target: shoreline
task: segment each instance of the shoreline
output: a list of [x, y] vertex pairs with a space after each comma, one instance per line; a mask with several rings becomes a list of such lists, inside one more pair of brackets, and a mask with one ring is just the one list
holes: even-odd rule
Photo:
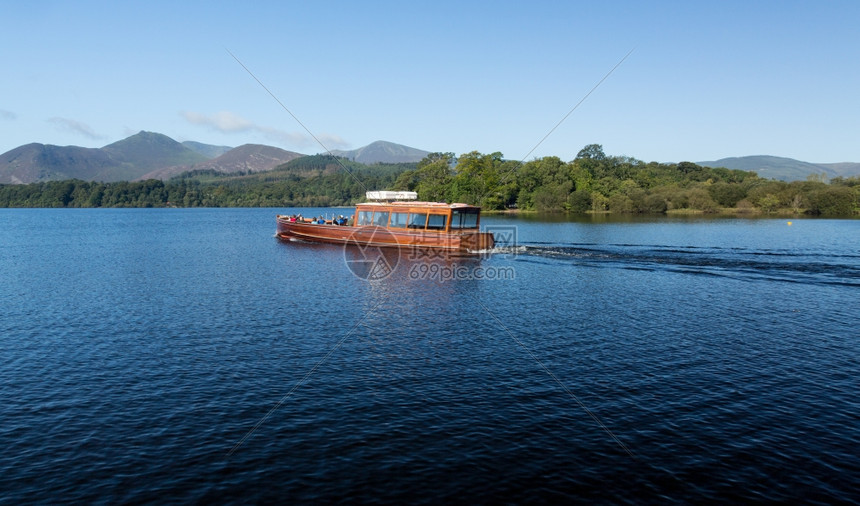
[[828, 216], [808, 214], [804, 210], [786, 209], [779, 209], [768, 212], [754, 208], [721, 208], [717, 211], [711, 212], [702, 210], [685, 208], [668, 210], [662, 213], [620, 213], [609, 211], [587, 211], [579, 213], [561, 210], [557, 211], [545, 211], [514, 209], [496, 210], [482, 210], [482, 215], [529, 215], [536, 216], [545, 215], [568, 216], [651, 216], [655, 217], [662, 216], [668, 217], [677, 216], [741, 217], [771, 218], [817, 218], [821, 217], [837, 219], [855, 219], [860, 217], [860, 212], [847, 216]]

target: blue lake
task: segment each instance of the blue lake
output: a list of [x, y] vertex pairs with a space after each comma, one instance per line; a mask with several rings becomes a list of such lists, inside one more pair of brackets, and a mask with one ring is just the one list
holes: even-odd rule
[[[274, 215], [291, 209], [0, 210], [0, 503], [45, 502], [479, 502], [563, 502], [658, 503], [779, 501], [860, 502], [860, 220], [628, 219], [552, 220], [488, 215], [482, 221], [505, 243], [480, 259], [394, 258], [391, 272], [369, 279], [356, 273], [356, 252], [335, 246], [282, 242], [274, 238]], [[301, 209], [306, 216], [346, 211]]]

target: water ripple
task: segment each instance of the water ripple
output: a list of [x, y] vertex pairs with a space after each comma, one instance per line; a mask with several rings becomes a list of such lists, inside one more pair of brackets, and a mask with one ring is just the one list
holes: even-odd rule
[[[642, 229], [599, 225], [574, 230], [579, 235], [500, 249], [465, 266], [514, 267], [517, 276], [506, 280], [411, 280], [401, 274], [369, 284], [348, 272], [341, 248], [277, 242], [271, 237], [273, 210], [211, 210], [35, 210], [6, 212], [0, 235], [0, 396], [0, 502], [161, 502], [548, 503], [589, 502], [635, 504], [783, 502], [854, 503], [860, 501], [858, 366], [857, 316], [860, 312], [858, 253], [849, 242], [824, 239], [850, 237], [852, 224], [826, 221], [805, 225], [802, 244], [765, 223], [719, 225], [717, 239], [694, 227], [654, 224]], [[540, 223], [523, 223], [519, 238], [551, 235]], [[45, 238], [45, 220], [67, 224], [62, 237]], [[632, 451], [632, 459], [605, 429]]]

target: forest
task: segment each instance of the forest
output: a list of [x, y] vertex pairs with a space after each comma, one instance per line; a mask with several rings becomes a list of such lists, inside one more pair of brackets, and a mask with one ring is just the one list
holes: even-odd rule
[[629, 157], [607, 156], [599, 144], [591, 144], [581, 149], [574, 160], [566, 162], [553, 155], [524, 162], [506, 160], [501, 153], [482, 154], [476, 151], [456, 156], [452, 153], [432, 153], [416, 164], [387, 164], [365, 165], [326, 154], [299, 158], [268, 172], [249, 174], [220, 174], [213, 171], [187, 173], [167, 181], [155, 180], [109, 183], [69, 180], [17, 185], [0, 185], [0, 207], [307, 207], [351, 205], [363, 199], [365, 191], [384, 189], [417, 191], [421, 200], [459, 202], [479, 205], [490, 212], [511, 210], [545, 212], [642, 214], [709, 213], [815, 215], [841, 217], [856, 216], [860, 210], [860, 177], [826, 179], [824, 175], [812, 175], [805, 181], [788, 182], [759, 178], [754, 172], [704, 167], [690, 162], [670, 163], [645, 162]]

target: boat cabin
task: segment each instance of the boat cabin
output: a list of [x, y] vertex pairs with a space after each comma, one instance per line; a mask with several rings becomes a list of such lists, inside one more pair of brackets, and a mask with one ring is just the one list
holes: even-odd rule
[[354, 221], [355, 226], [377, 226], [395, 230], [421, 231], [451, 233], [475, 231], [479, 228], [480, 216], [480, 207], [457, 203], [453, 204], [434, 202], [370, 202], [356, 205], [356, 213]]

